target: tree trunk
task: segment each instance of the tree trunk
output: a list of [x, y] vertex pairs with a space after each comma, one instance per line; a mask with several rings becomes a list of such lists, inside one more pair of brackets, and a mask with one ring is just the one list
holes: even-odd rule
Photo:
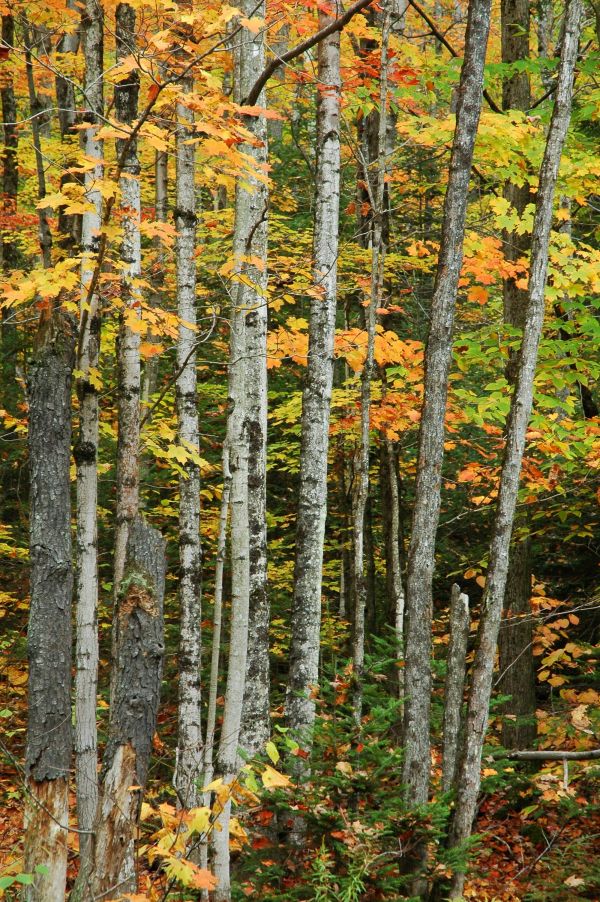
[[[228, 462], [231, 474], [231, 515], [232, 597], [226, 694], [217, 765], [218, 773], [230, 785], [239, 771], [238, 751], [244, 705], [247, 666], [249, 662], [261, 698], [253, 701], [259, 718], [255, 727], [259, 736], [268, 733], [268, 682], [264, 685], [265, 662], [258, 661], [257, 654], [268, 655], [268, 633], [264, 628], [265, 613], [268, 628], [268, 611], [261, 604], [266, 601], [266, 555], [264, 526], [255, 519], [264, 508], [266, 417], [266, 378], [262, 370], [266, 365], [266, 351], [262, 343], [266, 332], [266, 268], [247, 261], [255, 252], [263, 261], [266, 245], [266, 196], [257, 179], [249, 178], [247, 185], [237, 180], [233, 247], [236, 275], [231, 327], [229, 376], [229, 411], [224, 462]], [[236, 49], [237, 76], [236, 93], [243, 99], [263, 67], [264, 35], [242, 28]], [[218, 902], [231, 898], [229, 842], [230, 801], [226, 801], [217, 821], [221, 828], [213, 832], [215, 877], [220, 881], [213, 898]], [[267, 137], [261, 117], [247, 117], [245, 124], [250, 130], [255, 129], [259, 142]], [[247, 145], [245, 149], [259, 164], [265, 148]], [[242, 9], [264, 18], [264, 6], [257, 8], [246, 0]], [[248, 655], [250, 616], [252, 620], [252, 647]], [[246, 740], [254, 741], [247, 720]], [[258, 459], [250, 462], [250, 447]], [[250, 347], [255, 355], [251, 360]]]
[[444, 693], [442, 777], [442, 790], [447, 793], [454, 784], [457, 756], [462, 720], [462, 711], [465, 683], [467, 647], [470, 623], [468, 595], [461, 593], [459, 585], [453, 584], [451, 594], [450, 623], [450, 636], [447, 659], [447, 668]]
[[[252, 179], [252, 193], [241, 190], [237, 194], [236, 225], [244, 242], [244, 254], [257, 262], [244, 266], [246, 283], [239, 284], [238, 304], [246, 310], [246, 372], [248, 467], [248, 510], [250, 541], [250, 586], [247, 663], [240, 740], [241, 747], [252, 756], [263, 749], [270, 736], [269, 669], [269, 634], [270, 614], [267, 581], [266, 488], [267, 422], [267, 235], [269, 186], [256, 179]], [[265, 37], [262, 30], [240, 49], [237, 89], [243, 99], [265, 67]], [[248, 150], [258, 168], [265, 169], [268, 159], [267, 121], [263, 115], [247, 118], [246, 125], [255, 137], [257, 144]], [[264, 19], [266, 6], [255, 7], [253, 0], [245, 0], [242, 8], [247, 16], [256, 15]], [[257, 105], [265, 107], [266, 99], [263, 91]]]
[[448, 379], [452, 354], [452, 337], [455, 305], [463, 253], [464, 230], [471, 167], [482, 102], [483, 72], [489, 30], [491, 0], [473, 0], [470, 5], [458, 96], [456, 122], [445, 203], [440, 250], [432, 303], [430, 328], [426, 351], [424, 397], [420, 430], [415, 497], [408, 565], [405, 635], [405, 746], [404, 777], [407, 803], [411, 806], [427, 802], [430, 774], [430, 726], [432, 582], [435, 559], [435, 542], [439, 517]]
[[79, 898], [116, 899], [136, 889], [136, 875], [132, 866], [140, 808], [147, 776], [159, 702], [164, 644], [163, 608], [166, 564], [165, 543], [159, 532], [137, 517], [130, 525], [123, 578], [118, 589], [119, 604], [116, 623], [118, 655], [111, 708], [110, 728], [101, 777], [100, 798], [95, 826], [94, 860], [88, 886], [78, 888]]
[[[507, 577], [509, 548], [527, 428], [532, 405], [533, 389], [538, 350], [544, 319], [544, 299], [554, 195], [560, 160], [570, 120], [575, 65], [577, 57], [582, 8], [582, 0], [569, 0], [566, 8], [563, 40], [554, 108], [540, 173], [532, 237], [532, 247], [527, 312], [513, 396], [506, 431], [507, 437], [489, 559], [467, 715], [465, 742], [459, 767], [456, 806], [449, 836], [451, 848], [463, 842], [470, 834], [475, 813], [480, 782], [480, 768], [482, 749], [487, 723], [495, 654]], [[452, 898], [460, 898], [465, 875], [457, 871], [453, 880]]]
[[26, 889], [26, 896], [32, 902], [45, 902], [64, 898], [67, 866], [68, 786], [72, 746], [71, 717], [71, 608], [73, 584], [71, 542], [70, 469], [71, 433], [71, 390], [74, 342], [71, 323], [57, 311], [42, 317], [28, 374], [29, 423], [31, 596], [28, 635], [29, 676], [26, 769], [29, 796], [26, 811], [24, 872], [34, 873], [40, 865], [46, 868], [46, 874], [36, 874], [34, 883]]
[[[82, 43], [85, 66], [84, 88], [88, 106], [84, 119], [90, 126], [82, 133], [82, 148], [87, 157], [98, 161], [95, 167], [85, 175], [86, 198], [94, 205], [94, 211], [85, 212], [82, 217], [82, 245], [80, 325], [77, 388], [79, 403], [79, 432], [74, 449], [76, 469], [77, 518], [76, 652], [75, 699], [75, 737], [77, 810], [79, 830], [92, 831], [98, 800], [96, 707], [99, 651], [97, 618], [98, 588], [97, 514], [98, 392], [93, 372], [98, 366], [100, 343], [101, 315], [98, 295], [94, 293], [88, 302], [88, 290], [92, 279], [99, 241], [98, 234], [101, 226], [102, 198], [94, 186], [103, 176], [103, 143], [97, 139], [96, 133], [103, 110], [103, 12], [95, 0], [89, 0], [82, 14]], [[80, 872], [87, 872], [91, 862], [91, 837], [82, 834], [79, 842]]]
[[364, 569], [364, 548], [365, 516], [369, 492], [371, 386], [374, 369], [374, 353], [377, 310], [382, 302], [383, 278], [387, 239], [383, 229], [389, 220], [386, 214], [387, 127], [388, 80], [388, 50], [391, 25], [391, 16], [384, 6], [381, 41], [379, 109], [375, 147], [365, 147], [361, 160], [370, 207], [368, 227], [368, 244], [371, 248], [371, 280], [369, 304], [365, 311], [367, 342], [366, 356], [361, 378], [361, 415], [360, 448], [355, 466], [356, 482], [353, 523], [354, 634], [353, 638], [354, 714], [359, 724], [362, 716], [362, 680], [364, 664], [365, 629], [365, 611], [367, 591]]
[[[394, 626], [396, 641], [397, 664], [403, 664], [403, 638], [405, 597], [402, 579], [402, 540], [400, 518], [400, 492], [398, 476], [398, 454], [395, 444], [383, 435], [381, 441], [381, 457], [380, 462], [384, 536], [386, 565], [386, 591], [387, 599], [386, 610], [388, 621]], [[404, 695], [404, 667], [398, 667], [398, 691], [401, 699]]]
[[[499, 650], [502, 694], [510, 695], [511, 699], [504, 704], [503, 710], [507, 717], [503, 724], [503, 742], [507, 748], [520, 748], [532, 746], [536, 736], [535, 715], [535, 672], [532, 650], [531, 587], [529, 554], [530, 544], [527, 536], [521, 537], [526, 525], [523, 521], [513, 532], [513, 541], [509, 564], [504, 610], [506, 617], [510, 617], [500, 635]], [[502, 62], [508, 64], [529, 60], [530, 20], [530, 0], [502, 0], [501, 14], [502, 30]], [[514, 72], [503, 81], [502, 109], [526, 112], [532, 104], [528, 72]], [[526, 316], [527, 292], [517, 287], [514, 279], [505, 279], [503, 285], [504, 313], [505, 322], [522, 330]], [[520, 236], [514, 230], [504, 235], [504, 253], [507, 260], [514, 262], [528, 253], [530, 241], [528, 235]], [[505, 185], [504, 195], [521, 217], [532, 198], [528, 182], [520, 187], [510, 182]], [[513, 354], [507, 369], [508, 380], [513, 384], [518, 355]]]
[[[10, 218], [15, 215], [17, 207], [18, 183], [18, 150], [17, 109], [14, 86], [14, 80], [10, 73], [11, 59], [9, 54], [9, 59], [3, 64], [0, 92], [2, 111], [3, 136], [2, 175], [2, 212], [6, 218], [0, 243], [3, 271], [7, 273], [18, 267], [18, 246], [14, 238], [10, 238]], [[10, 311], [3, 307], [1, 314], [1, 371], [2, 405], [11, 415], [16, 415], [19, 396], [17, 385], [17, 364], [18, 342], [17, 330]], [[2, 43], [9, 47], [14, 46], [14, 19], [12, 15], [2, 15]], [[4, 485], [4, 477], [2, 486], [5, 494], [13, 491], [9, 485]]]
[[[315, 716], [314, 694], [319, 678], [319, 660], [323, 551], [327, 505], [327, 463], [329, 443], [329, 424], [333, 374], [333, 355], [337, 297], [337, 272], [340, 178], [340, 37], [336, 32], [318, 45], [317, 160], [314, 237], [314, 282], [320, 290], [318, 297], [311, 297], [310, 308], [308, 361], [302, 400], [300, 474], [296, 535], [296, 549], [289, 672], [285, 708], [288, 725], [306, 748], [310, 749]], [[333, 18], [320, 9], [319, 26], [324, 26]]]
[[[41, 141], [41, 119], [40, 114], [43, 109], [35, 84], [32, 57], [32, 38], [29, 23], [24, 19], [23, 24], [23, 38], [29, 101], [30, 105], [32, 135], [38, 187], [38, 196], [41, 201], [46, 195], [45, 163]], [[52, 237], [48, 221], [48, 210], [40, 206], [37, 210], [38, 216], [38, 231], [40, 251], [42, 266], [47, 269], [51, 264]]]
[[[118, 341], [118, 422], [116, 519], [113, 581], [115, 594], [123, 577], [128, 531], [139, 510], [139, 446], [140, 424], [140, 334], [130, 327], [128, 321], [136, 317], [137, 290], [132, 283], [141, 276], [141, 255], [140, 232], [141, 205], [139, 176], [140, 170], [136, 140], [117, 139], [117, 157], [127, 145], [127, 152], [119, 182], [121, 195], [122, 233], [121, 258], [125, 265], [121, 286], [123, 305]], [[115, 86], [115, 108], [118, 121], [130, 127], [138, 114], [139, 73], [134, 70]], [[127, 58], [136, 44], [136, 12], [128, 3], [119, 3], [116, 10], [117, 62]]]
[[[196, 287], [195, 242], [196, 227], [195, 192], [195, 144], [189, 142], [193, 131], [193, 114], [181, 102], [177, 107], [178, 124], [176, 138], [177, 165], [175, 223], [177, 231], [176, 256], [178, 312], [181, 321], [177, 349], [177, 409], [179, 442], [191, 455], [183, 465], [179, 483], [180, 634], [179, 659], [178, 741], [174, 782], [181, 805], [186, 809], [198, 804], [198, 784], [202, 768], [202, 733], [200, 699], [201, 630], [200, 471], [197, 456], [199, 452], [199, 430], [197, 404], [196, 345]], [[189, 79], [184, 85], [185, 90], [190, 91]]]

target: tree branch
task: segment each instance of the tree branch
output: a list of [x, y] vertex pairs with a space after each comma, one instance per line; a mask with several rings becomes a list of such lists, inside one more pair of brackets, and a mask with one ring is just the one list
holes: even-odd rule
[[600, 749], [576, 751], [544, 750], [521, 750], [510, 752], [506, 757], [510, 760], [550, 760], [590, 760], [600, 758]]
[[257, 102], [261, 92], [269, 79], [281, 65], [289, 62], [307, 51], [330, 35], [343, 29], [346, 24], [359, 12], [369, 6], [375, 0], [357, 0], [345, 13], [317, 32], [280, 56], [276, 56], [268, 63], [244, 100], [242, 105], [254, 106]]
[[[408, 0], [409, 4], [426, 23], [429, 27], [436, 38], [449, 52], [454, 58], [458, 58], [459, 54], [449, 42], [444, 35], [436, 26], [434, 22], [415, 0]], [[496, 103], [488, 91], [484, 87], [483, 95], [490, 108], [497, 113], [502, 113], [501, 109]]]

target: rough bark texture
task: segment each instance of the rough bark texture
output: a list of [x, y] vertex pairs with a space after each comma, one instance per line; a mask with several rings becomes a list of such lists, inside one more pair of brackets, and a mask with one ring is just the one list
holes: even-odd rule
[[[197, 406], [196, 331], [180, 323], [177, 350], [177, 370], [179, 374], [176, 386], [179, 443], [190, 453], [196, 455], [196, 459], [189, 458], [183, 465], [179, 483], [180, 636], [179, 657], [178, 741], [174, 782], [180, 802], [185, 808], [194, 807], [198, 801], [197, 785], [201, 775], [202, 761], [202, 734], [200, 700], [201, 628], [200, 470], [197, 457], [199, 453], [199, 430]], [[178, 123], [175, 224], [177, 229], [176, 258], [178, 316], [192, 327], [196, 324], [196, 287], [195, 242], [196, 225], [194, 164], [195, 160], [195, 145], [189, 141], [193, 128], [193, 114], [182, 103], [177, 106]]]
[[[311, 298], [307, 370], [303, 392], [301, 430], [300, 481], [298, 503], [290, 659], [286, 701], [287, 723], [306, 747], [310, 747], [315, 715], [315, 705], [312, 690], [318, 683], [323, 548], [327, 505], [327, 462], [329, 442], [329, 423], [333, 374], [333, 354], [337, 293], [338, 228], [340, 181], [340, 39], [337, 33], [325, 39], [318, 47], [317, 160], [314, 238], [314, 280], [320, 291], [319, 296]], [[331, 17], [320, 12], [319, 27], [325, 26]]]
[[[262, 750], [270, 735], [269, 676], [269, 631], [270, 611], [267, 582], [266, 483], [267, 415], [267, 235], [269, 187], [258, 179], [252, 179], [252, 193], [241, 189], [237, 194], [236, 225], [245, 244], [242, 253], [255, 259], [259, 265], [244, 266], [246, 282], [239, 285], [238, 304], [246, 309], [246, 381], [248, 461], [248, 505], [250, 556], [250, 586], [247, 665], [240, 740], [241, 747], [251, 756]], [[263, 69], [265, 58], [265, 35], [261, 32], [252, 38], [250, 45], [242, 48], [239, 57], [239, 90], [242, 98]], [[267, 122], [264, 116], [248, 117], [247, 125], [258, 143], [249, 150], [258, 168], [265, 168], [268, 156]], [[254, 14], [255, 3], [247, 0], [242, 7], [248, 15]], [[264, 17], [266, 9], [262, 5], [255, 14]], [[266, 106], [265, 96], [260, 95], [258, 106]]]
[[[400, 490], [398, 474], [398, 453], [395, 443], [382, 436], [381, 445], [381, 476], [386, 570], [387, 614], [388, 622], [394, 625], [396, 640], [396, 652], [399, 664], [403, 662], [403, 641], [405, 598], [404, 588], [402, 580], [402, 549], [403, 545], [401, 531]], [[398, 691], [401, 698], [404, 694], [404, 668], [398, 667]]]
[[459, 585], [453, 584], [451, 594], [450, 623], [450, 638], [448, 650], [444, 697], [442, 774], [442, 788], [446, 792], [452, 788], [454, 781], [462, 718], [462, 712], [466, 667], [466, 656], [470, 621], [469, 616], [469, 600], [467, 595], [461, 593]]
[[489, 30], [491, 0], [473, 0], [469, 7], [464, 57], [459, 87], [456, 123], [445, 202], [440, 251], [433, 294], [430, 328], [425, 359], [424, 401], [420, 429], [415, 501], [408, 566], [405, 636], [405, 745], [404, 780], [408, 804], [421, 804], [427, 801], [430, 770], [430, 741], [429, 736], [431, 681], [430, 660], [431, 646], [432, 582], [435, 559], [435, 542], [439, 517], [444, 438], [444, 421], [451, 356], [455, 304], [463, 252], [464, 229], [471, 167], [482, 102], [483, 72]]
[[[514, 392], [507, 424], [507, 437], [489, 557], [489, 565], [483, 601], [467, 716], [464, 746], [459, 767], [456, 807], [450, 833], [450, 846], [456, 846], [470, 835], [479, 792], [481, 755], [487, 723], [495, 654], [507, 576], [510, 540], [516, 504], [527, 427], [531, 410], [538, 349], [544, 318], [544, 296], [548, 263], [548, 253], [555, 188], [562, 151], [570, 120], [574, 74], [582, 12], [582, 0], [570, 0], [566, 7], [564, 32], [555, 103], [540, 174], [533, 229], [528, 306]], [[464, 874], [456, 873], [451, 898], [460, 898]]]
[[95, 826], [93, 870], [80, 898], [118, 899], [125, 891], [135, 891], [135, 872], [131, 869], [140, 807], [147, 775], [159, 701], [164, 649], [163, 607], [166, 563], [164, 539], [139, 516], [132, 523], [129, 532], [124, 576], [119, 588], [119, 603], [116, 626], [118, 635], [118, 656], [110, 718], [109, 736], [103, 762], [99, 804]]
[[354, 613], [353, 660], [355, 690], [354, 695], [354, 715], [359, 724], [362, 716], [362, 683], [365, 643], [365, 611], [367, 599], [367, 586], [364, 569], [365, 516], [369, 491], [371, 385], [374, 369], [375, 333], [378, 309], [382, 302], [383, 279], [387, 239], [383, 228], [388, 223], [385, 182], [387, 154], [387, 112], [388, 90], [387, 79], [389, 38], [392, 18], [384, 6], [381, 42], [380, 70], [379, 114], [376, 120], [377, 128], [374, 146], [365, 147], [361, 155], [370, 208], [370, 219], [368, 223], [368, 243], [371, 248], [371, 279], [369, 305], [365, 312], [367, 339], [366, 357], [361, 377], [361, 417], [360, 446], [355, 464], [356, 484], [353, 517], [353, 567]]
[[[238, 180], [236, 188], [233, 248], [236, 269], [231, 326], [229, 380], [229, 412], [226, 441], [231, 480], [231, 547], [232, 563], [231, 614], [226, 694], [217, 765], [218, 773], [230, 784], [238, 773], [240, 736], [244, 706], [247, 665], [257, 698], [246, 697], [257, 717], [254, 724], [246, 718], [245, 742], [253, 744], [268, 733], [269, 702], [268, 697], [268, 611], [266, 593], [266, 547], [265, 522], [256, 518], [264, 516], [266, 417], [266, 262], [263, 267], [266, 244], [267, 195], [259, 180], [249, 177], [247, 185]], [[240, 32], [236, 49], [236, 95], [243, 98], [260, 71], [264, 52], [264, 32], [255, 34], [244, 28]], [[231, 803], [227, 801], [219, 817], [221, 829], [214, 832], [214, 870], [219, 883], [214, 895], [216, 902], [230, 899], [229, 824]], [[261, 117], [248, 117], [247, 128], [256, 130], [258, 142], [266, 141], [266, 129]], [[243, 148], [260, 165], [267, 144]], [[264, 6], [257, 7], [246, 0], [241, 8], [247, 13], [264, 18]], [[247, 258], [256, 255], [262, 260], [258, 266], [249, 263]]]
[[36, 875], [34, 884], [26, 889], [27, 899], [37, 902], [64, 898], [67, 861], [68, 785], [72, 746], [71, 715], [71, 609], [73, 582], [71, 543], [70, 470], [71, 433], [71, 387], [74, 358], [74, 339], [70, 322], [57, 313], [41, 322], [28, 375], [29, 424], [31, 597], [28, 633], [29, 676], [26, 769], [29, 793], [26, 822], [24, 871], [31, 874], [40, 864], [47, 868], [47, 875]]
[[[531, 588], [528, 539], [519, 535], [523, 530], [515, 530], [510, 558], [504, 606], [506, 616], [511, 618], [501, 632], [499, 646], [501, 681], [501, 692], [512, 697], [502, 708], [508, 717], [503, 724], [503, 743], [508, 748], [521, 748], [531, 746], [536, 737], [535, 716], [535, 671], [532, 650]], [[502, 61], [507, 64], [529, 59], [530, 19], [530, 0], [501, 0]], [[503, 81], [503, 109], [527, 111], [532, 103], [528, 72], [514, 72]], [[525, 321], [527, 302], [527, 291], [519, 288], [512, 278], [503, 282], [504, 318], [506, 323], [522, 329]], [[519, 186], [510, 182], [505, 186], [504, 195], [521, 217], [532, 198], [529, 183]], [[527, 255], [530, 242], [529, 235], [519, 236], [514, 231], [504, 236], [504, 252], [507, 260], [514, 261]], [[507, 373], [509, 380], [513, 382], [518, 359], [516, 353], [509, 362]]]
[[[94, 187], [103, 174], [103, 145], [96, 137], [99, 118], [103, 111], [103, 19], [101, 7], [93, 0], [88, 0], [82, 15], [81, 39], [85, 65], [84, 89], [86, 104], [85, 120], [91, 126], [82, 133], [82, 146], [87, 157], [99, 160], [97, 164], [85, 177], [86, 195], [95, 210], [84, 213], [82, 219], [82, 258], [81, 275], [82, 293], [79, 348], [77, 392], [79, 401], [79, 431], [74, 450], [76, 466], [77, 520], [76, 655], [75, 698], [75, 737], [77, 810], [79, 830], [92, 831], [98, 800], [96, 706], [99, 650], [97, 618], [98, 590], [97, 510], [98, 390], [89, 371], [98, 367], [101, 320], [98, 295], [92, 294], [87, 315], [83, 315], [98, 249], [98, 234], [101, 222], [102, 196]], [[82, 835], [79, 842], [80, 870], [85, 871], [90, 865], [90, 836]]]
[[531, 593], [530, 546], [528, 539], [517, 541], [512, 541], [504, 600], [504, 616], [499, 635], [499, 664], [500, 676], [497, 683], [499, 694], [510, 696], [510, 700], [503, 705], [502, 743], [506, 749], [520, 749], [530, 747], [536, 738], [536, 723], [535, 719], [536, 701], [535, 686], [536, 682], [535, 665], [532, 652], [533, 640], [533, 619], [530, 600]]
[[[129, 142], [120, 180], [122, 237], [121, 258], [125, 266], [122, 278], [121, 293], [124, 306], [118, 340], [118, 422], [116, 519], [113, 584], [116, 592], [123, 577], [127, 540], [130, 525], [137, 514], [139, 506], [139, 445], [140, 423], [140, 334], [128, 327], [127, 317], [133, 315], [133, 305], [137, 299], [132, 282], [141, 275], [141, 254], [139, 225], [141, 216], [140, 185], [139, 181], [140, 165], [137, 153], [137, 140]], [[115, 86], [115, 109], [118, 120], [129, 127], [135, 119], [138, 111], [139, 73], [135, 70]], [[136, 12], [129, 4], [120, 3], [116, 9], [117, 60], [121, 61], [129, 56], [136, 43]], [[125, 139], [117, 139], [117, 155], [121, 154], [125, 145]]]

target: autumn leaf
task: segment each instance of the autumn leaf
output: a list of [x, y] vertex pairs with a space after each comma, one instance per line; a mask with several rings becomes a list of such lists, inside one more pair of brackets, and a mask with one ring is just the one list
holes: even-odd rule
[[263, 784], [267, 789], [278, 788], [287, 788], [292, 786], [290, 778], [280, 773], [269, 765], [266, 765], [261, 775], [261, 777]]

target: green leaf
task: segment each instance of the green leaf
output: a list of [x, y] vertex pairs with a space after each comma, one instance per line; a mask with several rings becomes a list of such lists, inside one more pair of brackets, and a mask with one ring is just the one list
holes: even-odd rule
[[278, 751], [275, 745], [272, 741], [268, 741], [265, 748], [266, 752], [273, 764], [277, 764], [279, 760], [280, 756]]

